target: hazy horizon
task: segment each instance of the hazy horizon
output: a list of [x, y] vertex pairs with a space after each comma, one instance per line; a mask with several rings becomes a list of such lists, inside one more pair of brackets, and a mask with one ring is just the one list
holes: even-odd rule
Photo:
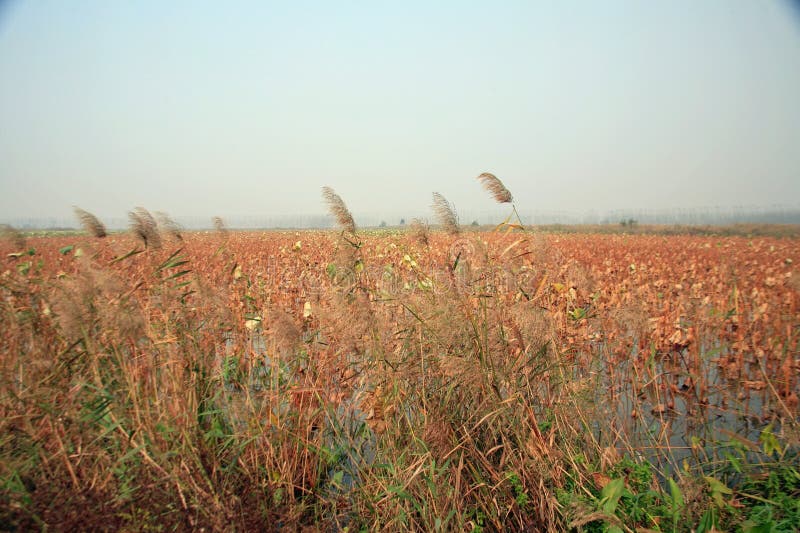
[[[601, 225], [608, 224], [615, 225], [632, 220], [639, 224], [674, 225], [702, 225], [725, 226], [733, 224], [787, 224], [800, 225], [800, 206], [761, 208], [739, 206], [731, 208], [715, 207], [684, 209], [591, 211], [577, 212], [548, 210], [532, 212], [523, 210], [518, 212], [523, 223], [531, 225]], [[226, 226], [232, 229], [324, 229], [336, 227], [335, 219], [322, 212], [287, 215], [226, 215], [222, 217]], [[425, 212], [395, 213], [378, 212], [353, 214], [358, 228], [372, 228], [381, 226], [400, 227], [411, 222], [413, 218], [419, 218], [433, 225], [438, 224], [430, 211]], [[26, 230], [69, 229], [80, 229], [80, 222], [73, 214], [65, 217], [36, 217], [0, 218], [0, 224], [9, 224], [16, 228]], [[477, 223], [482, 226], [495, 226], [509, 215], [511, 209], [492, 208], [478, 211], [457, 210], [460, 224], [465, 227]], [[179, 226], [189, 230], [206, 230], [215, 229], [212, 216], [171, 216]], [[127, 230], [130, 226], [130, 220], [127, 215], [120, 214], [110, 217], [100, 217], [102, 221], [109, 230]]]
[[431, 192], [440, 191], [463, 213], [462, 222], [499, 210], [474, 178], [483, 171], [495, 172], [513, 193], [520, 213], [569, 213], [587, 218], [619, 213], [752, 209], [798, 211], [800, 197], [800, 17], [791, 2], [636, 2], [532, 4], [527, 2], [438, 4], [213, 2], [0, 2], [0, 220], [70, 220], [76, 204], [106, 219], [123, 219], [135, 205], [181, 217], [315, 217], [324, 215], [320, 187], [333, 186], [355, 214], [394, 222], [430, 212]]

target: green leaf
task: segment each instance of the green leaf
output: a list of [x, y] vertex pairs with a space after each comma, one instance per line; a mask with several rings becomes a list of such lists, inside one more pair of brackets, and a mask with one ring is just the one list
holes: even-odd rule
[[451, 268], [451, 271], [455, 272], [456, 269], [460, 261], [461, 255], [462, 252], [460, 250], [457, 255]]
[[329, 278], [333, 278], [335, 276], [337, 269], [335, 264], [333, 263], [329, 263], [326, 268], [326, 272]]
[[672, 502], [674, 508], [679, 508], [683, 506], [684, 502], [681, 490], [675, 481], [671, 477], [668, 481]]
[[729, 462], [733, 470], [737, 473], [742, 473], [742, 464], [740, 458], [728, 452], [724, 452], [723, 455]]
[[743, 522], [741, 526], [743, 533], [772, 533], [780, 531], [780, 530], [776, 528], [776, 525], [774, 521], [770, 519], [769, 521], [764, 523], [756, 524], [751, 520]]
[[722, 482], [710, 476], [704, 476], [704, 480], [708, 483], [711, 495], [718, 507], [724, 507], [725, 503], [723, 495], [732, 495], [733, 491]]
[[179, 297], [179, 298], [182, 303], [185, 299], [187, 297], [190, 295], [195, 293], [197, 291], [191, 290], [190, 290], [180, 295], [182, 296]]
[[185, 270], [177, 272], [171, 275], [164, 279], [167, 280], [174, 279], [185, 275], [190, 273], [192, 271], [190, 270]]
[[716, 529], [718, 522], [715, 509], [711, 508], [706, 511], [702, 517], [696, 529], [696, 533], [704, 533], [709, 532]]
[[189, 262], [177, 256], [183, 250], [180, 248], [175, 251], [163, 262], [156, 268], [156, 272], [169, 268], [182, 265]]
[[587, 318], [588, 312], [586, 308], [576, 308], [568, 312], [568, 314], [573, 321], [578, 321], [582, 319]]
[[625, 489], [624, 479], [619, 478], [611, 481], [602, 489], [601, 496], [601, 505], [602, 509], [605, 513], [614, 515], [620, 498], [623, 494]]
[[62, 255], [66, 255], [74, 249], [74, 245], [69, 245], [63, 247], [59, 249], [59, 253]]
[[764, 454], [771, 455], [775, 452], [779, 455], [783, 452], [780, 443], [775, 435], [772, 431], [773, 424], [771, 423], [762, 430], [759, 440], [762, 444]]
[[668, 482], [670, 490], [671, 502], [671, 511], [673, 522], [673, 529], [677, 531], [682, 508], [683, 508], [684, 504], [682, 493], [677, 483], [672, 478], [668, 478]]
[[128, 258], [141, 253], [144, 251], [137, 248], [134, 248], [134, 249], [121, 256], [115, 258], [110, 262], [111, 264], [122, 261]]

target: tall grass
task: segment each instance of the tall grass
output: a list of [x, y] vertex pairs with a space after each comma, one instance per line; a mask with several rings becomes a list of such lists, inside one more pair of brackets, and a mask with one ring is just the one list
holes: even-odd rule
[[444, 230], [453, 236], [461, 232], [458, 216], [454, 206], [440, 193], [434, 191], [432, 208], [437, 219]]
[[[251, 530], [255, 529], [545, 531], [713, 530], [744, 522], [788, 532], [799, 522], [796, 409], [779, 390], [798, 386], [793, 378], [768, 370], [763, 395], [787, 409], [780, 425], [761, 427], [757, 441], [745, 436], [709, 436], [709, 442], [691, 442], [685, 465], [663, 430], [669, 416], [653, 408], [679, 397], [669, 389], [671, 376], [691, 371], [699, 387], [707, 384], [702, 355], [672, 362], [634, 353], [628, 366], [606, 344], [589, 353], [569, 349], [570, 324], [588, 320], [596, 310], [579, 305], [579, 296], [594, 290], [589, 274], [539, 236], [509, 232], [492, 235], [460, 231], [454, 209], [441, 197], [443, 233], [416, 229], [416, 236], [355, 238], [355, 223], [341, 198], [328, 188], [323, 195], [342, 231], [342, 238], [246, 235], [230, 232], [221, 248], [213, 237], [189, 233], [172, 246], [155, 247], [157, 231], [141, 208], [131, 213], [133, 233], [96, 248], [92, 242], [43, 241], [33, 256], [13, 256], [14, 265], [0, 276], [0, 528]], [[674, 464], [668, 467], [642, 455], [643, 449], [612, 411], [625, 396], [648, 421], [648, 449], [660, 449]], [[641, 336], [648, 321], [632, 306], [600, 320], [604, 327], [648, 348]], [[562, 311], [559, 293], [576, 294]], [[797, 336], [789, 336], [784, 350], [797, 350]], [[551, 286], [556, 279], [571, 279], [571, 285]]]
[[94, 215], [76, 206], [75, 205], [74, 210], [76, 216], [79, 220], [83, 228], [91, 235], [98, 238], [103, 238], [107, 236], [107, 231], [105, 225]]

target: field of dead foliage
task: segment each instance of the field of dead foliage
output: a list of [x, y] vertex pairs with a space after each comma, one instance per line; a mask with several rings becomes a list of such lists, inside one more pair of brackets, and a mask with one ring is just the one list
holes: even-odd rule
[[504, 231], [446, 234], [417, 225], [406, 232], [231, 232], [220, 222], [216, 231], [153, 236], [113, 234], [103, 238], [73, 236], [3, 240], [0, 329], [0, 523], [4, 529], [40, 527], [103, 529], [295, 529], [304, 527], [406, 530], [709, 530], [741, 524], [791, 531], [798, 524], [798, 441], [800, 249], [795, 239], [637, 235], [546, 235], [512, 226]]

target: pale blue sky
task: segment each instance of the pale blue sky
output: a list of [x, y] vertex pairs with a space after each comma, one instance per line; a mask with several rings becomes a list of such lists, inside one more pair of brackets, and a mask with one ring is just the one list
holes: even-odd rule
[[435, 189], [465, 210], [492, 209], [492, 203], [474, 178], [484, 170], [496, 173], [514, 194], [521, 209], [574, 211], [740, 205], [798, 205], [800, 194], [800, 19], [789, 3], [765, 1], [497, 2], [197, 2], [40, 0], [0, 3], [0, 217], [69, 217], [73, 203], [104, 217], [120, 217], [137, 205], [179, 216], [321, 214], [320, 186], [334, 186], [355, 213], [425, 214]]

